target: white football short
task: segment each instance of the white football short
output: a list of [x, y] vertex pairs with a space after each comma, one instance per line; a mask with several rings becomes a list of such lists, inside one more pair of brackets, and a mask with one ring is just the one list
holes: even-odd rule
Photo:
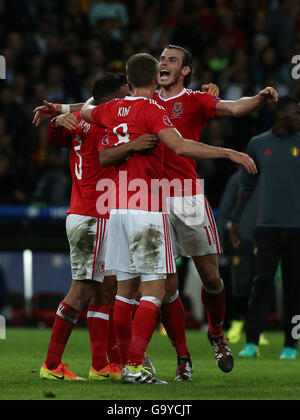
[[108, 220], [106, 219], [84, 216], [75, 214], [71, 214], [67, 216], [66, 225], [66, 229], [70, 247], [70, 252], [72, 276], [73, 280], [93, 280], [99, 282], [103, 282], [105, 276], [114, 275], [114, 271], [105, 271], [105, 260], [107, 236], [107, 232]]
[[216, 224], [212, 210], [204, 195], [184, 197], [170, 197], [169, 217], [170, 221], [173, 247], [173, 251], [175, 258], [182, 256], [190, 257], [197, 256], [203, 256], [223, 253], [218, 233]]
[[159, 278], [165, 278], [166, 274], [176, 272], [176, 266], [172, 250], [171, 236], [168, 216], [158, 212], [152, 212], [136, 210], [124, 210], [112, 210], [110, 214], [105, 265], [108, 270], [116, 270], [117, 277], [119, 281], [126, 280], [131, 276], [131, 278], [140, 276], [142, 281], [146, 281], [155, 280]]

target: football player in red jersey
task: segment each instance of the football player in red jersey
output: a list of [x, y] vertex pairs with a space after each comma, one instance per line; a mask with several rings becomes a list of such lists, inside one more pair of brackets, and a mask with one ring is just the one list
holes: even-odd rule
[[[163, 51], [160, 57], [158, 81], [161, 89], [155, 93], [154, 99], [167, 110], [170, 120], [183, 136], [198, 142], [208, 120], [215, 117], [241, 117], [257, 110], [264, 105], [278, 100], [278, 95], [274, 88], [268, 87], [255, 96], [234, 101], [223, 101], [218, 97], [206, 92], [189, 90], [188, 86], [191, 80], [192, 72], [192, 58], [190, 53], [185, 49], [179, 46], [168, 45]], [[175, 256], [191, 256], [203, 283], [202, 296], [203, 303], [206, 309], [209, 325], [208, 338], [213, 347], [219, 368], [225, 372], [229, 372], [233, 369], [234, 363], [230, 349], [223, 336], [222, 328], [225, 316], [225, 292], [218, 266], [218, 256], [222, 251], [213, 214], [209, 204], [205, 198], [205, 212], [204, 223], [193, 222], [189, 216], [188, 223], [171, 210], [170, 218], [173, 235], [173, 244], [176, 244]], [[177, 351], [179, 361], [178, 375], [182, 376], [189, 365], [188, 355], [182, 353], [184, 314], [180, 300], [177, 293], [178, 280], [176, 274], [168, 277], [167, 284], [174, 296], [170, 303], [162, 306], [169, 315], [169, 320], [164, 324], [170, 338], [173, 334], [173, 342]], [[189, 179], [193, 182], [184, 191], [184, 199], [196, 195], [198, 179], [195, 160], [176, 155], [172, 150], [165, 148], [165, 155], [164, 176], [171, 181], [176, 178], [182, 180]]]
[[[107, 349], [108, 334], [112, 332], [109, 328], [115, 294], [115, 277], [113, 272], [106, 271], [104, 265], [106, 242], [106, 230], [109, 214], [96, 207], [96, 203], [101, 194], [96, 192], [97, 182], [102, 178], [113, 179], [115, 167], [103, 168], [99, 165], [99, 152], [107, 140], [105, 130], [93, 124], [88, 123], [80, 118], [79, 112], [62, 114], [50, 122], [48, 138], [51, 145], [70, 148], [70, 167], [73, 181], [72, 188], [71, 202], [66, 223], [66, 227], [71, 251], [72, 283], [70, 290], [58, 309], [48, 350], [47, 359], [41, 370], [40, 376], [45, 379], [74, 380], [82, 379], [68, 371], [61, 361], [65, 347], [74, 326], [78, 319], [80, 312], [88, 306], [87, 319], [92, 351], [92, 367], [88, 378], [95, 380], [120, 377], [119, 356], [117, 350]], [[108, 73], [98, 75], [94, 85], [93, 93], [96, 103], [100, 104], [115, 97], [124, 97], [129, 91], [125, 76]], [[136, 142], [132, 151], [147, 150], [154, 145], [144, 136]], [[111, 364], [107, 366], [106, 355], [107, 350]]]
[[[162, 198], [160, 189], [153, 188], [152, 180], [164, 180], [164, 151], [163, 144], [171, 148], [175, 153], [192, 158], [228, 157], [235, 161], [242, 162], [250, 173], [256, 173], [256, 167], [247, 155], [226, 149], [216, 148], [192, 141], [183, 139], [179, 132], [175, 130], [165, 110], [152, 99], [155, 92], [157, 79], [157, 61], [148, 54], [139, 54], [130, 58], [127, 64], [128, 81], [132, 88], [131, 96], [121, 100], [115, 100], [97, 107], [89, 99], [81, 111], [81, 116], [87, 121], [93, 122], [107, 128], [109, 144], [100, 154], [100, 161], [103, 166], [119, 164], [116, 176], [116, 190], [110, 215], [106, 261], [106, 269], [117, 269], [118, 293], [115, 305], [114, 316], [119, 319], [123, 326], [118, 332], [123, 333], [131, 323], [131, 311], [127, 301], [135, 298], [140, 277], [142, 281], [142, 297], [133, 322], [131, 343], [122, 378], [125, 383], [160, 383], [141, 366], [142, 359], [153, 333], [162, 301], [165, 297], [165, 280], [167, 273], [175, 273], [175, 267], [169, 228], [169, 220], [162, 212]], [[156, 135], [159, 140], [155, 148], [145, 155], [139, 154], [128, 154], [126, 161], [120, 153], [141, 134], [145, 132]], [[137, 195], [136, 181], [141, 189]], [[153, 202], [160, 204], [153, 208]], [[128, 307], [126, 316], [126, 303]]]

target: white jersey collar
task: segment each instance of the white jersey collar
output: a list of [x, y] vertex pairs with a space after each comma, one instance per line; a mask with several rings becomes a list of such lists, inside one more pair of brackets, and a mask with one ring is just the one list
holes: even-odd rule
[[123, 99], [127, 100], [131, 100], [131, 101], [143, 99], [148, 99], [150, 98], [142, 97], [137, 97], [127, 96]]
[[162, 92], [158, 91], [159, 97], [161, 100], [166, 102], [177, 98], [181, 96], [186, 93], [187, 89], [185, 87], [178, 95], [165, 99], [166, 98], [162, 98], [161, 93]]

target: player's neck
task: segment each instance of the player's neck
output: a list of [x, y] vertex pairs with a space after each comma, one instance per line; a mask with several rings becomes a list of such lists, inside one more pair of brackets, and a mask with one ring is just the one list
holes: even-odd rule
[[132, 90], [131, 95], [133, 97], [143, 97], [147, 98], [152, 99], [155, 93], [155, 87], [141, 88], [135, 88], [135, 86]]
[[161, 87], [160, 92], [160, 96], [164, 99], [168, 99], [176, 96], [180, 94], [184, 89], [184, 88], [183, 84], [176, 83], [178, 84], [167, 87]]

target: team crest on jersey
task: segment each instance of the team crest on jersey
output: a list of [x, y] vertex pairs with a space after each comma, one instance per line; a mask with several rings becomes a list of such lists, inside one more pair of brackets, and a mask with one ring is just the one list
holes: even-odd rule
[[300, 154], [300, 149], [297, 147], [292, 147], [291, 150], [291, 155], [294, 157], [298, 157]]
[[182, 114], [183, 110], [183, 103], [181, 102], [177, 102], [175, 103], [174, 103], [172, 111], [172, 118], [180, 118]]
[[105, 269], [105, 263], [104, 261], [100, 261], [98, 264], [97, 271], [99, 273], [104, 273]]
[[101, 143], [104, 147], [105, 146], [109, 144], [109, 139], [108, 135], [106, 135], [102, 138]]
[[181, 102], [176, 102], [175, 104], [174, 102], [173, 108], [173, 112], [177, 114], [181, 112], [182, 112], [183, 107], [183, 103]]

